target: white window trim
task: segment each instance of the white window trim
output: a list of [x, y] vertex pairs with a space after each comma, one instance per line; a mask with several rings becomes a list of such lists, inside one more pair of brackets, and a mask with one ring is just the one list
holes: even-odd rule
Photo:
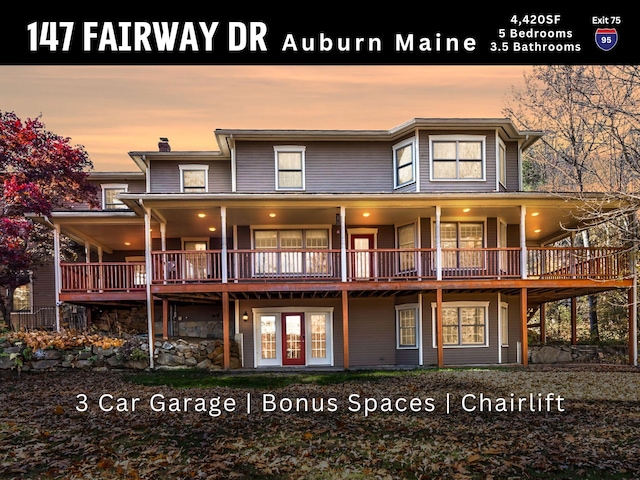
[[[506, 145], [502, 139], [498, 138], [496, 153], [496, 166], [498, 189], [499, 191], [499, 185], [502, 185], [506, 190], [507, 186], [507, 150]], [[505, 157], [504, 162], [504, 169], [501, 164], [500, 159], [500, 147], [504, 148], [504, 152]], [[502, 180], [502, 176], [504, 172], [504, 183]]]
[[[13, 295], [15, 295], [15, 290], [24, 286], [28, 285], [29, 287], [29, 310], [27, 311], [22, 311], [25, 313], [34, 313], [34, 290], [33, 275], [30, 271], [29, 276], [29, 282], [25, 284], [21, 285], [15, 289], [14, 290]], [[14, 300], [15, 302], [15, 298], [14, 296]]]
[[[113, 189], [123, 189], [126, 193], [128, 190], [128, 184], [118, 184], [114, 183], [112, 184], [101, 184], [101, 191], [102, 209], [107, 211], [106, 200], [106, 190]], [[113, 210], [112, 208], [108, 210]]]
[[[459, 225], [465, 223], [483, 223], [483, 247], [480, 248], [486, 248], [487, 242], [487, 217], [471, 217], [467, 218], [459, 217], [447, 217], [442, 219], [441, 217], [440, 224], [455, 223]], [[436, 220], [433, 218], [431, 228], [431, 237], [432, 245], [436, 246]], [[458, 230], [458, 236], [459, 234], [459, 228]]]
[[[416, 221], [402, 224], [398, 225], [395, 225], [395, 245], [397, 249], [400, 249], [399, 238], [399, 230], [402, 228], [407, 227], [412, 225], [414, 228], [414, 240], [413, 249], [421, 249], [420, 222], [419, 217]], [[421, 262], [418, 261], [416, 265], [410, 270], [418, 272], [418, 275], [421, 275]], [[398, 265], [398, 272], [401, 272]]]
[[209, 191], [209, 166], [201, 164], [179, 164], [180, 176], [180, 192], [185, 194], [184, 187], [184, 174], [183, 176], [184, 171], [192, 171], [196, 170], [205, 172], [205, 193]]
[[[414, 303], [410, 304], [395, 305], [396, 327], [396, 349], [401, 350], [416, 350], [420, 348], [420, 316], [419, 318], [420, 311], [418, 303]], [[401, 345], [400, 340], [400, 319], [399, 312], [402, 310], [414, 310], [415, 316], [415, 335], [416, 343], [413, 345]]]
[[[273, 308], [269, 307], [257, 308], [252, 308], [252, 315], [254, 342], [254, 367], [275, 366], [283, 366], [282, 359], [282, 354], [281, 315], [288, 312], [303, 313], [305, 320], [305, 332], [310, 332], [310, 320], [311, 314], [318, 313], [323, 313], [327, 315], [327, 362], [314, 361], [311, 357], [311, 353], [312, 343], [305, 340], [305, 366], [315, 365], [334, 366], [333, 333], [333, 321], [334, 307], [314, 307], [304, 306], [302, 307], [279, 307]], [[276, 359], [261, 360], [261, 339], [260, 322], [257, 320], [263, 315], [274, 315], [276, 318]]]
[[280, 231], [293, 230], [303, 230], [303, 239], [305, 230], [326, 230], [328, 237], [328, 250], [332, 250], [332, 225], [324, 224], [312, 225], [314, 224], [292, 225], [279, 224], [277, 225], [254, 225], [250, 226], [251, 244], [251, 249], [255, 251], [255, 231], [277, 231], [279, 235]]
[[185, 243], [188, 242], [197, 242], [206, 243], [207, 245], [207, 250], [210, 250], [210, 238], [208, 237], [182, 237], [181, 240], [182, 250], [185, 251]]
[[[431, 135], [429, 138], [429, 167], [430, 181], [435, 182], [486, 182], [486, 167], [487, 163], [486, 148], [486, 136], [482, 135]], [[459, 178], [448, 178], [444, 179], [440, 178], [434, 178], [433, 173], [433, 143], [436, 141], [477, 141], [481, 142], [482, 168], [482, 178], [473, 179]]]
[[[498, 315], [499, 325], [498, 323], [499, 329], [499, 334], [500, 340], [499, 342], [501, 347], [509, 347], [509, 340], [508, 336], [509, 326], [509, 307], [508, 303], [500, 301], [499, 304]], [[502, 330], [503, 324], [506, 320], [507, 334], [506, 343], [504, 337], [503, 339]], [[506, 308], [507, 314], [506, 319], [502, 316], [502, 308]]]
[[[458, 301], [454, 302], [442, 302], [442, 308], [479, 307], [484, 307], [485, 343], [481, 344], [449, 345], [445, 344], [444, 343], [443, 348], [448, 349], [485, 348], [489, 347], [489, 309], [490, 301]], [[432, 302], [431, 306], [432, 326], [432, 346], [435, 350], [437, 347], [436, 322], [436, 314], [437, 302]]]
[[[304, 191], [306, 188], [306, 146], [286, 145], [282, 146], [274, 146], [274, 159], [275, 177], [274, 182], [276, 191]], [[296, 152], [301, 154], [301, 171], [302, 181], [301, 187], [280, 187], [279, 182], [278, 154], [281, 152]]]
[[[417, 174], [416, 161], [417, 154], [416, 149], [416, 141], [415, 137], [413, 137], [396, 144], [392, 146], [393, 156], [393, 169], [394, 185], [394, 189], [397, 189], [405, 187], [409, 185], [416, 184], [417, 180], [416, 179]], [[401, 184], [398, 183], [397, 168], [397, 150], [398, 150], [407, 146], [411, 146], [411, 151], [412, 159], [411, 164], [412, 174], [412, 178], [411, 180]]]

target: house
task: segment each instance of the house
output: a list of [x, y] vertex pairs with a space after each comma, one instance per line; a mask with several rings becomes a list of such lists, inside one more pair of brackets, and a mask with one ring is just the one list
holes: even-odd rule
[[[415, 118], [389, 130], [273, 130], [219, 129], [214, 132], [218, 148], [212, 151], [172, 151], [166, 138], [161, 138], [157, 151], [130, 151], [135, 172], [96, 172], [90, 177], [101, 186], [102, 210], [92, 210], [82, 205], [54, 213], [47, 219], [57, 241], [65, 235], [86, 246], [85, 260], [73, 263], [55, 262], [56, 302], [86, 307], [93, 317], [110, 308], [136, 308], [145, 314], [151, 339], [179, 335], [224, 337], [225, 364], [228, 368], [231, 338], [239, 343], [244, 368], [315, 367], [407, 366], [528, 363], [527, 327], [531, 313], [547, 302], [615, 289], [633, 290], [634, 285], [627, 252], [620, 248], [557, 247], [552, 244], [580, 226], [577, 214], [581, 202], [556, 195], [522, 191], [522, 155], [543, 133], [518, 130], [509, 119], [441, 119]], [[635, 309], [630, 308], [630, 327], [635, 324]]]

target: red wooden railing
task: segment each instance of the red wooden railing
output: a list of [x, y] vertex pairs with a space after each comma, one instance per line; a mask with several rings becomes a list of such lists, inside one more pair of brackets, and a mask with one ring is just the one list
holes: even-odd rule
[[467, 249], [442, 249], [442, 279], [471, 278], [506, 278], [521, 277], [520, 258], [520, 248], [471, 248]]
[[[342, 251], [333, 249], [299, 250], [230, 250], [227, 255], [227, 282], [291, 281], [296, 282], [323, 281], [342, 281]], [[611, 279], [623, 277], [629, 273], [629, 261], [627, 253], [622, 249], [609, 247], [583, 248], [529, 247], [527, 251], [526, 273], [529, 278], [552, 279], [578, 278], [583, 279]], [[437, 279], [436, 249], [386, 249], [356, 250], [348, 249], [346, 253], [346, 281], [388, 281]], [[124, 292], [144, 289], [146, 284], [145, 264], [141, 262], [61, 263], [62, 292]], [[520, 248], [478, 248], [474, 249], [442, 249], [442, 279], [501, 279], [522, 277]], [[151, 252], [152, 283], [159, 284], [223, 282], [222, 252], [218, 250], [201, 251], [173, 251]]]
[[528, 275], [532, 277], [547, 278], [569, 278], [608, 279], [621, 277], [629, 274], [629, 258], [625, 249], [612, 247], [560, 247], [529, 247], [527, 252]]
[[104, 263], [61, 263], [61, 292], [124, 292], [138, 290], [144, 290], [146, 286], [146, 275], [145, 264], [141, 262], [108, 262]]
[[279, 280], [306, 281], [326, 280], [339, 281], [341, 277], [341, 263], [340, 250], [319, 249], [313, 250], [233, 250], [229, 252], [228, 269], [229, 273], [228, 277], [230, 281], [256, 281]]
[[151, 256], [152, 268], [152, 283], [215, 282], [220, 282], [222, 278], [221, 250], [205, 250], [203, 251], [175, 251], [153, 252]]

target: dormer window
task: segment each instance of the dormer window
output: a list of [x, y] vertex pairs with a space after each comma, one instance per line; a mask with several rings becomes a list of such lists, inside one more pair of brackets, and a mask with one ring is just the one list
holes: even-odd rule
[[109, 210], [128, 209], [128, 207], [119, 199], [116, 197], [121, 193], [126, 193], [127, 191], [128, 185], [124, 184], [101, 184], [102, 190], [102, 208], [105, 210]]
[[431, 180], [457, 180], [464, 181], [485, 180], [485, 136], [430, 136]]
[[187, 165], [179, 165], [180, 173], [180, 184], [181, 192], [186, 193], [204, 193], [208, 191], [208, 165], [200, 165], [191, 164]]
[[394, 188], [398, 188], [415, 182], [415, 156], [414, 139], [409, 139], [394, 146], [393, 149], [394, 171]]
[[274, 146], [275, 160], [276, 190], [305, 190], [305, 148], [301, 146]]

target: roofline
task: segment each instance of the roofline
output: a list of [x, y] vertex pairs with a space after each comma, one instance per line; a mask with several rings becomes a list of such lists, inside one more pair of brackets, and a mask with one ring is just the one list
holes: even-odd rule
[[299, 139], [348, 140], [372, 140], [389, 141], [409, 133], [418, 128], [429, 128], [443, 130], [454, 128], [461, 129], [494, 128], [501, 128], [509, 138], [523, 141], [523, 148], [527, 148], [544, 134], [540, 131], [519, 131], [511, 120], [507, 118], [414, 118], [404, 123], [387, 130], [342, 130], [334, 129], [324, 130], [316, 129], [312, 130], [296, 129], [216, 129], [215, 133], [219, 144], [232, 139], [255, 140], [295, 138]]
[[[611, 200], [609, 195], [605, 193], [595, 192], [582, 193], [578, 194], [569, 192], [563, 193], [529, 192], [443, 192], [413, 193], [314, 193], [196, 193], [192, 194], [178, 193], [119, 193], [119, 198], [127, 203], [141, 201], [180, 202], [195, 202], [202, 201], [209, 202], [213, 201], [229, 203], [251, 201], [273, 201], [278, 203], [307, 202], [328, 202], [336, 206], [340, 202], [354, 202], [363, 201], [371, 204], [377, 201], [385, 201], [390, 203], [417, 202], [415, 201], [439, 203], [451, 201], [468, 200], [472, 194], [474, 201], [489, 202], [493, 201], [500, 205], [517, 205], [522, 202], [533, 201], [548, 203], [566, 204], [571, 202], [582, 203], [589, 200]], [[608, 201], [611, 210], [622, 207], [626, 202], [620, 201]]]
[[160, 160], [229, 160], [231, 156], [231, 146], [234, 140], [238, 139], [247, 140], [325, 140], [392, 141], [413, 132], [416, 128], [427, 128], [440, 130], [455, 129], [473, 129], [484, 128], [501, 129], [508, 138], [520, 141], [524, 150], [544, 135], [542, 131], [519, 131], [509, 118], [427, 118], [417, 117], [387, 130], [367, 129], [363, 130], [343, 129], [228, 129], [218, 128], [213, 131], [220, 150], [216, 151], [131, 151], [127, 153], [143, 173], [147, 167], [147, 159]]
[[89, 180], [103, 180], [112, 179], [116, 180], [119, 179], [134, 178], [145, 179], [145, 174], [140, 171], [128, 171], [124, 172], [114, 171], [90, 171], [89, 174]]

